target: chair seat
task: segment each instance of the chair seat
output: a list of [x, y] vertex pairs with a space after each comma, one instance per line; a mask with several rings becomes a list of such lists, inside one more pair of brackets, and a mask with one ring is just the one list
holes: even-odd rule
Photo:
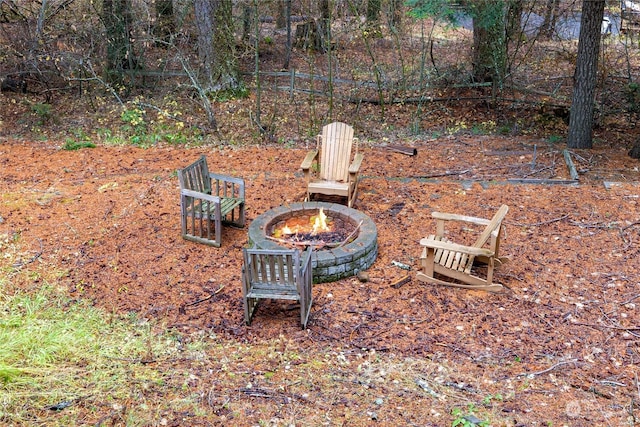
[[184, 239], [213, 246], [220, 247], [222, 235], [222, 224], [240, 227], [245, 227], [245, 184], [243, 179], [209, 172], [205, 156], [201, 156], [198, 160], [186, 167], [177, 171], [180, 187], [181, 232]]
[[322, 134], [317, 136], [317, 148], [307, 153], [301, 165], [307, 186], [307, 194], [305, 200], [308, 201], [312, 199], [312, 195], [317, 194], [327, 196], [338, 196], [346, 198], [347, 207], [352, 207], [356, 199], [358, 190], [359, 172], [363, 159], [363, 154], [358, 152], [357, 140], [353, 135], [353, 127], [341, 122], [335, 122], [323, 126]]
[[281, 299], [299, 301], [300, 299], [300, 295], [296, 286], [276, 285], [271, 282], [255, 282], [252, 283], [246, 296], [248, 298], [275, 299]]
[[264, 299], [296, 301], [300, 304], [300, 323], [303, 329], [306, 328], [313, 300], [312, 295], [312, 269], [311, 258], [312, 250], [309, 246], [302, 254], [298, 249], [243, 249], [242, 288], [246, 324], [250, 325], [259, 302]]
[[[224, 218], [224, 216], [235, 209], [235, 208], [240, 206], [244, 203], [244, 199], [234, 198], [221, 198], [220, 203], [221, 214]], [[200, 214], [208, 212], [213, 211], [214, 206], [210, 206], [210, 201], [203, 200], [198, 206], [202, 205], [202, 209], [193, 209], [193, 206], [187, 207], [187, 213], [192, 214], [197, 218], [207, 218], [208, 214], [203, 216]]]
[[350, 184], [345, 182], [331, 181], [312, 181], [308, 183], [308, 188], [310, 192], [315, 193], [319, 193], [329, 195], [335, 195], [346, 196], [349, 194]]

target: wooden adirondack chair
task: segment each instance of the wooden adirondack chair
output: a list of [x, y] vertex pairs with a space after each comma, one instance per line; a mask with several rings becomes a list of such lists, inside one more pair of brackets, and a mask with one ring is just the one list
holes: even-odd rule
[[[354, 144], [353, 127], [341, 122], [334, 122], [323, 127], [322, 134], [318, 136], [317, 141], [318, 147], [307, 154], [301, 165], [307, 184], [307, 202], [315, 194], [346, 197], [347, 205], [352, 208], [357, 196], [359, 172], [363, 158], [363, 154], [358, 152], [358, 144], [356, 139], [353, 161], [351, 159]], [[318, 166], [317, 174], [312, 173], [314, 163]]]
[[300, 320], [303, 330], [307, 324], [313, 299], [312, 294], [312, 269], [311, 258], [312, 250], [310, 246], [302, 255], [298, 249], [269, 250], [263, 249], [243, 249], [244, 263], [242, 273], [242, 285], [246, 324], [250, 325], [256, 309], [261, 299], [276, 299], [296, 301], [300, 303]]
[[[502, 222], [509, 209], [507, 205], [502, 205], [491, 220], [448, 213], [433, 212], [432, 217], [436, 219], [436, 233], [420, 240], [420, 244], [424, 247], [421, 256], [421, 271], [417, 273], [416, 278], [421, 281], [469, 289], [477, 289], [498, 292], [504, 289], [503, 285], [493, 282], [494, 268], [508, 261], [508, 259], [499, 257], [499, 249], [502, 230]], [[452, 242], [444, 236], [446, 221], [461, 221], [472, 224], [486, 226], [473, 245], [468, 246]], [[474, 263], [486, 264], [486, 277], [481, 277], [472, 270]], [[447, 280], [436, 278], [435, 273], [444, 276]]]
[[181, 227], [183, 238], [189, 240], [217, 247], [221, 247], [221, 236], [222, 224], [228, 224], [238, 227], [245, 227], [245, 185], [243, 179], [226, 176], [209, 172], [205, 156], [201, 156], [198, 160], [183, 169], [178, 170], [178, 175], [180, 187]]

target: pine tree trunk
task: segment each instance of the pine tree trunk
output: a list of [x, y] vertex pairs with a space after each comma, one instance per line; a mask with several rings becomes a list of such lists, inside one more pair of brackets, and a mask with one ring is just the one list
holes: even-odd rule
[[568, 148], [592, 148], [592, 134], [594, 106], [598, 59], [601, 34], [601, 25], [604, 12], [605, 0], [583, 0], [582, 14], [574, 82], [573, 93], [567, 142]]

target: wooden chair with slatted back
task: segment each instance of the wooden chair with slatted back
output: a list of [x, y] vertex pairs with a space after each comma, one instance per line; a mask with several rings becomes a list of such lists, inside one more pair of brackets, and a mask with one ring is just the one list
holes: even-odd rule
[[[509, 209], [507, 205], [502, 205], [491, 220], [449, 213], [433, 212], [432, 216], [436, 221], [436, 233], [420, 240], [420, 244], [423, 248], [420, 260], [421, 268], [416, 277], [420, 281], [468, 289], [476, 289], [497, 292], [504, 290], [503, 285], [493, 282], [494, 269], [508, 261], [507, 257], [499, 257], [500, 241], [503, 226], [502, 222]], [[454, 242], [445, 237], [445, 225], [447, 221], [460, 221], [486, 227], [472, 245], [463, 245]], [[486, 264], [486, 275], [481, 276], [475, 272], [474, 264]], [[436, 278], [436, 274], [445, 278]]]
[[308, 247], [302, 254], [298, 249], [243, 249], [242, 289], [246, 324], [250, 325], [260, 300], [265, 299], [289, 300], [300, 303], [300, 321], [302, 328], [306, 328], [313, 300], [312, 295], [312, 289], [313, 277], [311, 260], [312, 248]]
[[201, 156], [198, 160], [186, 167], [177, 171], [180, 189], [181, 225], [182, 235], [184, 239], [217, 247], [221, 247], [222, 225], [226, 224], [242, 228], [245, 224], [245, 184], [243, 179], [209, 172], [205, 156]]
[[307, 154], [301, 166], [307, 183], [307, 192], [306, 201], [311, 200], [314, 195], [339, 196], [346, 198], [347, 205], [352, 208], [357, 196], [359, 173], [364, 154], [358, 152], [358, 145], [352, 127], [342, 122], [334, 122], [323, 127], [322, 134], [317, 137], [317, 148]]

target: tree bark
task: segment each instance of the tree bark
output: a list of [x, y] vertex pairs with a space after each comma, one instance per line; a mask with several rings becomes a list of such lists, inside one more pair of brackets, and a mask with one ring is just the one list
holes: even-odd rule
[[574, 79], [573, 93], [567, 141], [568, 148], [592, 148], [592, 132], [597, 70], [601, 33], [601, 25], [604, 13], [605, 0], [583, 0], [581, 23]]
[[235, 43], [233, 30], [232, 13], [232, 0], [194, 0], [194, 10], [196, 18], [196, 24], [198, 35], [198, 53], [201, 66], [201, 83], [206, 92], [237, 88], [239, 84], [237, 63], [234, 52]]

